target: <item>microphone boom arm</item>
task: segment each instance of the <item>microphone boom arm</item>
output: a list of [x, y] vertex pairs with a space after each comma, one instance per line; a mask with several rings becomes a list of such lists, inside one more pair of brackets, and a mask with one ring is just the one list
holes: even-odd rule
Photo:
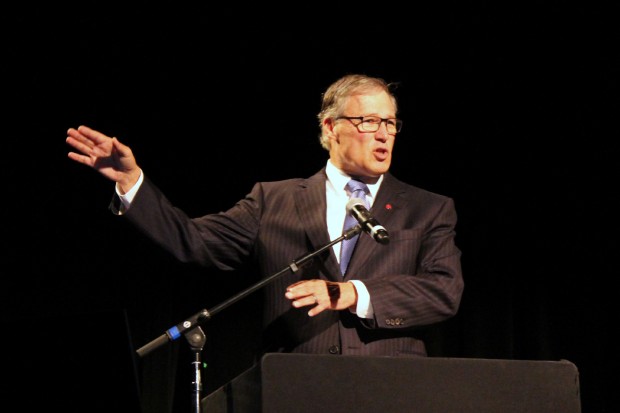
[[361, 225], [357, 224], [346, 231], [340, 236], [318, 249], [293, 260], [289, 265], [280, 271], [262, 280], [209, 310], [204, 309], [178, 324], [169, 329], [162, 335], [141, 347], [136, 351], [138, 355], [142, 357], [163, 345], [169, 342], [177, 339], [183, 334], [187, 335], [191, 331], [210, 319], [214, 315], [257, 290], [263, 287], [290, 270], [293, 273], [297, 272], [301, 266], [314, 257], [339, 242], [353, 237], [362, 231]]

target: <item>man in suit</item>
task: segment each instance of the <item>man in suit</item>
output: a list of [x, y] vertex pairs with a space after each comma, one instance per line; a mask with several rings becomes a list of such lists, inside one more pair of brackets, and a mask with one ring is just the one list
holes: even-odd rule
[[[397, 117], [397, 103], [390, 84], [379, 78], [353, 74], [337, 80], [325, 91], [319, 116], [320, 144], [330, 153], [326, 166], [309, 178], [256, 183], [250, 192], [227, 211], [193, 218], [176, 209], [140, 168], [130, 148], [118, 140], [85, 126], [68, 129], [66, 142], [76, 151], [68, 154], [70, 159], [90, 166], [115, 183], [116, 202], [111, 203], [112, 212], [124, 217], [179, 260], [227, 270], [239, 268], [247, 262], [255, 263], [260, 277], [268, 277], [289, 267], [293, 260], [326, 245], [343, 234], [343, 223], [350, 210], [352, 189], [347, 186], [351, 179], [363, 187], [354, 195], [355, 201], [366, 201], [374, 224], [381, 224], [389, 234], [389, 243], [380, 243], [370, 236], [358, 236], [347, 269], [340, 268], [342, 244], [337, 243], [265, 286], [263, 352], [294, 352], [322, 354], [406, 356], [426, 356], [426, 348], [419, 335], [419, 328], [443, 321], [455, 315], [458, 310], [464, 286], [460, 261], [461, 252], [455, 244], [456, 213], [453, 199], [399, 181], [389, 172], [395, 138], [403, 123]], [[357, 220], [363, 223], [369, 217], [362, 208], [363, 217]]]

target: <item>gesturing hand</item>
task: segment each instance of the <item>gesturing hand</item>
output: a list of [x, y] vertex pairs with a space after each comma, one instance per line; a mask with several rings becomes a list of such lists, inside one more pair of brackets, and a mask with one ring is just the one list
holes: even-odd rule
[[344, 310], [357, 304], [357, 294], [354, 284], [349, 282], [341, 283], [315, 279], [300, 281], [287, 287], [285, 297], [292, 301], [292, 305], [296, 308], [313, 305], [315, 306], [308, 311], [308, 316], [314, 316], [326, 310]]
[[72, 128], [68, 129], [67, 134], [66, 143], [79, 152], [69, 152], [68, 157], [73, 160], [91, 167], [107, 178], [118, 183], [119, 187], [122, 192], [128, 191], [138, 180], [141, 172], [130, 148], [119, 141], [114, 137], [109, 137], [102, 133], [85, 126], [81, 126], [76, 129]]

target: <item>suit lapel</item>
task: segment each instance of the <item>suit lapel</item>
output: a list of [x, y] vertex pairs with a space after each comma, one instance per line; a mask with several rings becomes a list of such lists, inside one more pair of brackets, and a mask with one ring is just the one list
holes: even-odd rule
[[[394, 178], [389, 173], [384, 176], [384, 180], [370, 211], [371, 215], [390, 233], [391, 228], [390, 223], [393, 222], [393, 216], [401, 210], [405, 201], [402, 195], [405, 191], [403, 186]], [[357, 244], [348, 267], [347, 273], [352, 275], [353, 279], [362, 267], [363, 268], [368, 259], [372, 256], [380, 254], [380, 249], [388, 247], [375, 241], [369, 234], [361, 233]]]
[[[326, 211], [326, 192], [325, 185], [327, 177], [324, 168], [321, 171], [301, 183], [297, 190], [295, 197], [296, 210], [305, 229], [308, 237], [312, 246], [312, 251], [307, 252], [313, 252], [325, 246], [331, 241], [327, 229], [325, 217]], [[340, 281], [340, 272], [338, 263], [331, 247], [329, 249], [329, 256], [325, 262], [328, 272], [327, 277], [336, 281]]]

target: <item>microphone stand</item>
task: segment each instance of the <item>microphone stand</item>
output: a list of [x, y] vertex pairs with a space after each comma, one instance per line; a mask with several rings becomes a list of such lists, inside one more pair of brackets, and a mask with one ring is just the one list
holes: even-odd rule
[[200, 369], [201, 365], [200, 354], [206, 341], [206, 337], [200, 325], [211, 319], [214, 315], [257, 290], [263, 287], [289, 271], [296, 273], [303, 264], [339, 242], [350, 239], [362, 231], [361, 225], [357, 224], [332, 241], [318, 249], [293, 260], [287, 267], [265, 278], [209, 310], [204, 309], [165, 331], [165, 333], [138, 349], [137, 354], [142, 357], [169, 342], [176, 340], [183, 334], [189, 343], [194, 356], [194, 375], [192, 394], [193, 413], [201, 413], [200, 400], [202, 385]]

